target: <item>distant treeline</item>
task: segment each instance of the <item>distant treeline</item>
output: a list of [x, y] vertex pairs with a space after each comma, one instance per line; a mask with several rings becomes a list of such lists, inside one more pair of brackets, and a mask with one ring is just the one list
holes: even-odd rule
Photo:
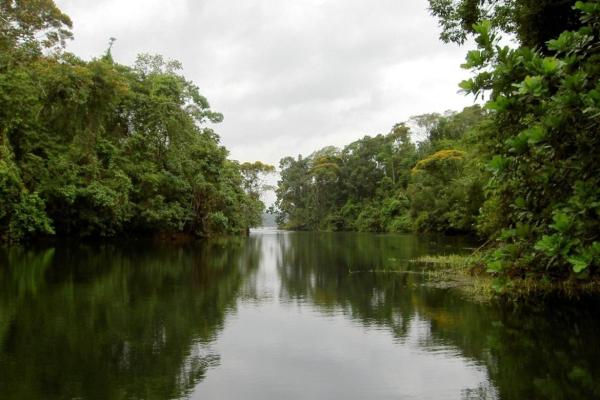
[[476, 104], [458, 113], [420, 115], [411, 120], [426, 133], [426, 139], [416, 144], [411, 139], [411, 131], [407, 124], [397, 124], [388, 134], [362, 138], [340, 149], [329, 147], [319, 150], [307, 157], [285, 158], [280, 161], [281, 177], [277, 191], [280, 224], [289, 229], [388, 232], [426, 231], [475, 233], [480, 208], [484, 200], [483, 183], [486, 179], [484, 172], [478, 163], [477, 128], [488, 114]]
[[32, 2], [2, 1], [0, 5], [0, 155], [0, 241], [15, 241], [47, 235], [108, 236], [182, 233], [196, 235], [243, 232], [251, 226], [260, 224], [263, 206], [257, 191], [257, 175], [271, 168], [260, 163], [241, 165], [227, 158], [228, 151], [219, 144], [219, 138], [205, 123], [221, 121], [222, 115], [212, 111], [197, 87], [178, 73], [179, 63], [165, 60], [160, 56], [141, 55], [132, 67], [117, 64], [112, 59], [110, 47], [101, 58], [85, 61], [63, 50], [65, 41], [70, 38], [71, 20], [50, 1]]
[[[276, 193], [281, 225], [291, 229], [348, 230], [383, 232], [421, 231], [476, 233], [489, 242], [484, 261], [486, 269], [502, 279], [535, 277], [544, 281], [586, 282], [597, 277], [600, 271], [600, 51], [600, 2], [519, 0], [511, 1], [430, 0], [430, 11], [439, 18], [443, 41], [461, 43], [472, 34], [478, 49], [469, 51], [463, 67], [473, 72], [474, 77], [459, 84], [465, 93], [486, 97], [485, 107], [472, 106], [458, 113], [421, 115], [412, 120], [426, 132], [426, 139], [417, 145], [411, 141], [408, 125], [399, 123], [387, 134], [363, 138], [340, 149], [329, 147], [317, 151], [307, 157], [281, 159], [281, 179]], [[508, 47], [500, 44], [501, 33], [507, 33], [518, 39], [518, 46]]]

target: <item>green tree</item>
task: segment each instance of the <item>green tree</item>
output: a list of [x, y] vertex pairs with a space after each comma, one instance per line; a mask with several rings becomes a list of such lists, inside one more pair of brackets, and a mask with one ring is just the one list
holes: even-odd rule
[[432, 14], [439, 18], [439, 23], [442, 30], [440, 37], [444, 42], [454, 42], [462, 44], [471, 35], [476, 33], [474, 26], [486, 20], [495, 28], [510, 34], [514, 34], [522, 45], [538, 48], [544, 51], [547, 41], [556, 37], [565, 30], [574, 29], [579, 22], [577, 13], [573, 11], [574, 0], [429, 0], [430, 10]]
[[298, 158], [286, 157], [280, 161], [280, 179], [276, 190], [278, 214], [277, 221], [280, 225], [296, 229], [306, 229], [311, 228], [312, 219], [309, 214], [310, 209], [309, 207], [311, 196], [311, 185], [309, 173], [310, 167], [309, 160], [298, 156]]
[[546, 44], [549, 54], [524, 46], [514, 49], [497, 45], [499, 38], [492, 23], [484, 22], [476, 26], [478, 49], [469, 52], [465, 66], [475, 72], [475, 77], [460, 84], [466, 92], [476, 94], [487, 92], [491, 100], [485, 106], [492, 111], [491, 122], [485, 129], [489, 151], [487, 156], [492, 177], [488, 187], [488, 196], [480, 222], [482, 230], [492, 237], [499, 239], [499, 246], [490, 257], [489, 270], [507, 276], [532, 276], [550, 279], [588, 278], [597, 274], [600, 261], [599, 223], [600, 173], [597, 155], [600, 120], [600, 71], [599, 64], [600, 4], [596, 2], [577, 2], [575, 7], [580, 16], [579, 29], [564, 32]]
[[66, 40], [73, 38], [70, 30], [72, 23], [69, 17], [56, 7], [53, 0], [1, 0], [0, 5], [0, 49], [7, 52], [17, 49], [22, 49], [38, 53], [43, 48], [64, 47]]
[[191, 235], [244, 232], [260, 215], [262, 204], [244, 191], [241, 166], [227, 159], [229, 153], [219, 142], [219, 136], [206, 125], [222, 121], [223, 116], [213, 110], [196, 85], [180, 74], [181, 64], [156, 55], [141, 54], [132, 68], [114, 63], [109, 49], [102, 57], [85, 62], [72, 54], [59, 51], [42, 52], [41, 49], [59, 49], [70, 36], [70, 20], [50, 1], [1, 1], [2, 12], [0, 54], [0, 239], [13, 241], [49, 234], [86, 236], [145, 235], [181, 233]]
[[265, 209], [265, 205], [261, 199], [261, 195], [266, 191], [274, 188], [265, 182], [265, 177], [275, 172], [275, 167], [271, 165], [257, 161], [253, 163], [246, 162], [241, 164], [239, 167], [242, 179], [242, 186], [248, 197], [247, 205], [245, 213], [249, 222], [247, 224], [248, 227], [255, 227], [260, 225], [262, 221], [262, 214]]
[[282, 171], [277, 192], [278, 200], [277, 205], [280, 211], [280, 222], [283, 226], [294, 229], [382, 231], [393, 230], [405, 230], [407, 226], [406, 221], [401, 218], [407, 209], [405, 192], [410, 176], [410, 172], [415, 160], [415, 146], [411, 141], [409, 128], [403, 124], [396, 124], [387, 135], [367, 136], [346, 146], [341, 150], [334, 147], [327, 147], [315, 152], [308, 157], [295, 160], [289, 157], [282, 160], [280, 167]]

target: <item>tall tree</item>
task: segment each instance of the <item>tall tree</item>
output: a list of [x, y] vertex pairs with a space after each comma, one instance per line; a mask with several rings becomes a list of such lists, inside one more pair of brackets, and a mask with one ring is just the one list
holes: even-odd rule
[[490, 271], [506, 276], [533, 276], [549, 279], [584, 279], [600, 273], [600, 197], [599, 166], [597, 152], [600, 147], [600, 66], [600, 2], [577, 2], [574, 9], [580, 16], [578, 29], [564, 32], [548, 42], [546, 52], [525, 46], [514, 49], [499, 46], [499, 37], [492, 22], [484, 21], [476, 26], [478, 50], [469, 51], [465, 67], [474, 71], [475, 76], [460, 85], [466, 92], [476, 94], [486, 92], [490, 98], [486, 106], [491, 112], [491, 119], [484, 130], [488, 149], [487, 156], [492, 177], [488, 187], [488, 198], [483, 208], [481, 227], [489, 236], [498, 240], [498, 247], [491, 255], [488, 264]]
[[183, 233], [193, 235], [243, 232], [260, 217], [263, 205], [244, 190], [240, 165], [227, 159], [229, 152], [219, 143], [219, 137], [207, 124], [221, 121], [224, 116], [213, 111], [197, 86], [180, 74], [181, 64], [158, 56], [142, 54], [133, 67], [116, 64], [110, 55], [110, 49], [100, 58], [86, 62], [67, 52], [41, 50], [59, 48], [69, 36], [70, 21], [50, 0], [35, 1], [2, 1], [0, 49], [0, 205], [0, 240], [18, 240], [45, 235], [111, 236], [129, 234]]
[[536, 48], [545, 49], [546, 42], [556, 37], [565, 30], [574, 29], [579, 23], [578, 15], [573, 9], [576, 0], [429, 0], [431, 13], [439, 18], [439, 23], [442, 29], [440, 37], [443, 41], [448, 42], [464, 43], [467, 37], [476, 33], [474, 26], [485, 20], [490, 21], [493, 27], [516, 36], [522, 45]]
[[64, 47], [66, 40], [72, 38], [71, 28], [72, 24], [70, 18], [59, 9], [52, 0], [0, 0], [0, 49], [7, 51], [17, 48], [27, 48], [34, 51], [38, 51], [42, 48]]

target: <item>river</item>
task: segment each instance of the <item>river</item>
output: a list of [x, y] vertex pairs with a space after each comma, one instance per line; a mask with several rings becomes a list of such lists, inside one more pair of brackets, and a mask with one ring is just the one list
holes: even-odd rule
[[160, 245], [141, 242], [97, 245], [74, 243], [28, 248], [13, 247], [0, 250], [0, 399], [8, 399], [432, 399], [600, 399], [600, 320], [597, 302], [548, 302], [534, 306], [479, 303], [465, 298], [455, 290], [428, 285], [420, 269], [408, 261], [424, 255], [472, 252], [473, 243], [461, 238], [345, 233], [296, 233], [259, 228], [248, 237], [215, 239], [187, 245]]

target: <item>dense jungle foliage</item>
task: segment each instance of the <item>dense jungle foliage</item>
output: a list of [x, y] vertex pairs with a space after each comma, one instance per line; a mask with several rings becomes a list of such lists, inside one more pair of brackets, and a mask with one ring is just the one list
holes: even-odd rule
[[46, 235], [110, 236], [183, 233], [197, 235], [241, 232], [259, 223], [263, 207], [255, 182], [261, 173], [271, 171], [262, 163], [240, 165], [228, 159], [228, 153], [206, 122], [221, 122], [222, 115], [213, 111], [196, 86], [179, 74], [180, 63], [165, 60], [160, 56], [140, 55], [132, 68], [113, 62], [110, 49], [102, 57], [87, 62], [64, 50], [64, 44], [71, 36], [71, 20], [50, 0], [37, 1], [0, 1], [0, 198], [0, 240], [16, 241]]
[[483, 175], [477, 167], [476, 148], [472, 145], [476, 127], [486, 114], [478, 105], [464, 109], [461, 113], [431, 114], [414, 117], [411, 123], [426, 131], [427, 139], [416, 145], [411, 141], [411, 130], [407, 124], [397, 124], [387, 135], [367, 136], [341, 149], [327, 147], [305, 157], [281, 159], [281, 179], [277, 191], [280, 223], [291, 229], [351, 230], [382, 232], [398, 232], [416, 229], [420, 231], [469, 232], [474, 230], [475, 218], [483, 200], [482, 187]]
[[[531, 277], [548, 281], [587, 280], [598, 277], [600, 262], [600, 165], [598, 161], [600, 116], [600, 2], [518, 0], [514, 1], [430, 0], [431, 12], [440, 19], [442, 40], [462, 43], [473, 34], [478, 49], [469, 51], [463, 67], [473, 72], [473, 78], [459, 84], [465, 93], [483, 97], [487, 100], [484, 107], [473, 106], [458, 113], [442, 115], [432, 114], [415, 117], [407, 124], [396, 125], [389, 134], [363, 138], [341, 149], [329, 147], [305, 157], [281, 159], [281, 178], [277, 192], [281, 224], [291, 229], [320, 229], [327, 230], [472, 232], [487, 240], [486, 268], [501, 279]], [[409, 125], [426, 131], [426, 140], [413, 145]], [[514, 39], [517, 45], [507, 46], [500, 43], [502, 33]]]

